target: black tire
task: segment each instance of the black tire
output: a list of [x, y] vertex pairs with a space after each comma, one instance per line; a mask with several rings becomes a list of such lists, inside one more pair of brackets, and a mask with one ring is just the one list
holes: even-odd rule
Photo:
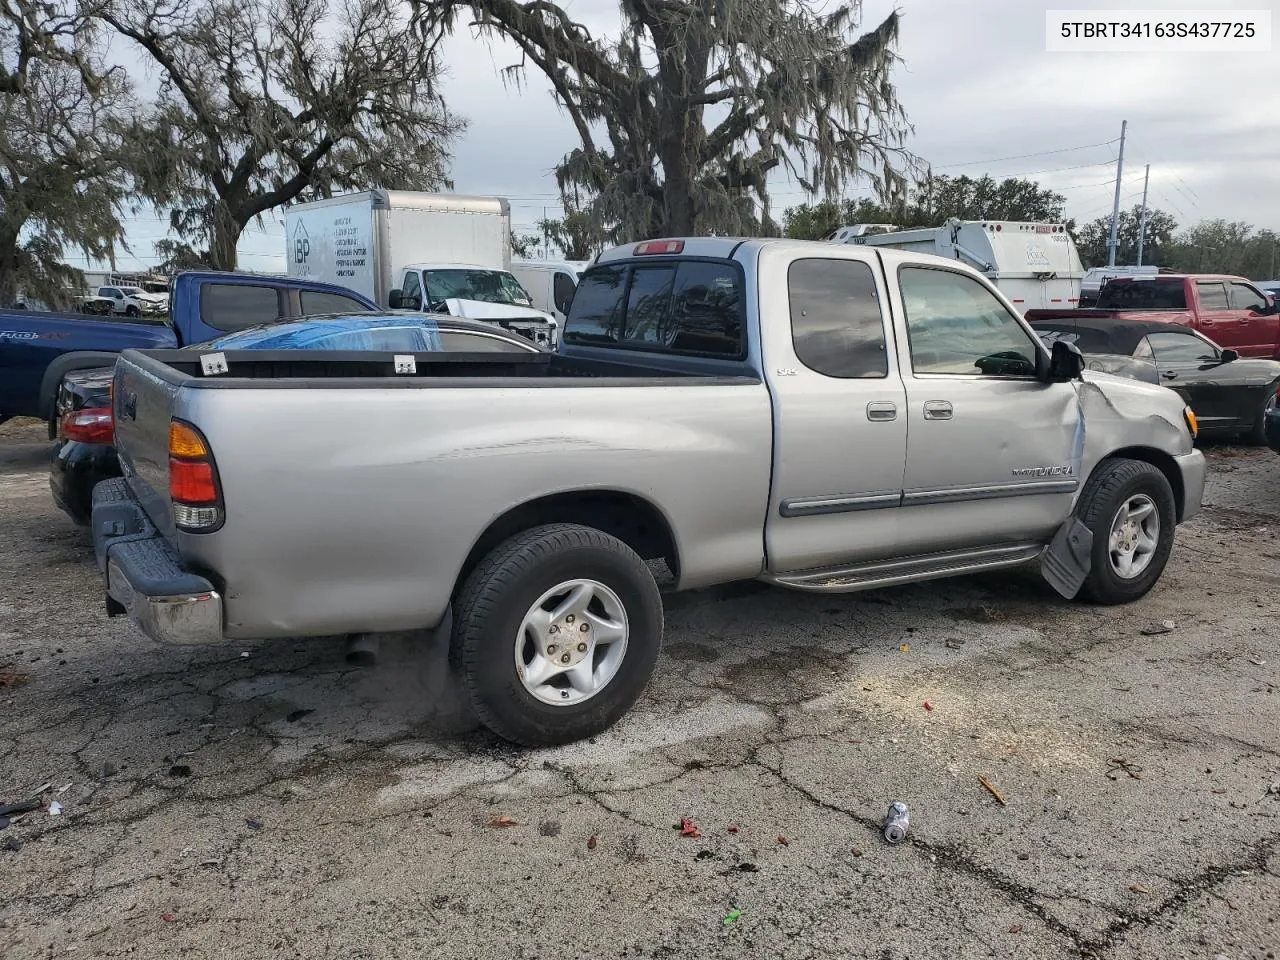
[[[1176, 507], [1169, 481], [1159, 469], [1146, 462], [1116, 458], [1102, 461], [1086, 484], [1077, 506], [1076, 515], [1092, 532], [1093, 540], [1090, 572], [1079, 594], [1080, 598], [1100, 604], [1114, 605], [1132, 602], [1148, 593], [1162, 574], [1172, 550], [1176, 524]], [[1147, 567], [1137, 576], [1127, 580], [1112, 568], [1109, 546], [1111, 525], [1118, 512], [1128, 499], [1139, 494], [1149, 496], [1156, 506], [1160, 525], [1156, 548]]]
[[[593, 528], [571, 524], [553, 524], [530, 529], [507, 540], [491, 551], [468, 577], [456, 601], [450, 660], [478, 717], [494, 733], [521, 746], [551, 746], [569, 743], [600, 733], [618, 720], [642, 695], [656, 667], [663, 633], [663, 610], [659, 590], [646, 563], [624, 543]], [[621, 602], [628, 620], [627, 645], [616, 674], [609, 683], [583, 702], [563, 706], [544, 703], [527, 691], [516, 669], [515, 642], [525, 615], [543, 593], [568, 580], [588, 577], [610, 588]]]
[[1266, 387], [1266, 392], [1259, 405], [1257, 417], [1251, 429], [1242, 436], [1247, 443], [1254, 445], [1262, 446], [1268, 443], [1266, 432], [1265, 413], [1277, 400], [1277, 390], [1280, 390], [1280, 381], [1276, 381]]
[[131, 317], [136, 317], [140, 316], [140, 309], [132, 305], [127, 307], [126, 312], [126, 316]]

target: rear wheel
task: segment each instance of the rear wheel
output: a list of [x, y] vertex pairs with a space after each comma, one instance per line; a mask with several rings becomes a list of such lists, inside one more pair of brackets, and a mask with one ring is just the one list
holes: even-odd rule
[[624, 543], [593, 528], [557, 523], [535, 528], [513, 537], [493, 550], [467, 579], [458, 599], [450, 656], [478, 718], [501, 737], [526, 746], [547, 746], [572, 742], [599, 733], [617, 721], [639, 699], [656, 666], [664, 626], [659, 590], [645, 562]]
[[1093, 543], [1090, 572], [1080, 592], [1081, 598], [1108, 605], [1132, 602], [1144, 596], [1159, 579], [1171, 553], [1176, 523], [1176, 508], [1169, 481], [1159, 469], [1146, 462], [1115, 458], [1101, 463], [1083, 490], [1076, 515], [1093, 533]]
[[1280, 381], [1276, 381], [1267, 387], [1266, 395], [1263, 399], [1257, 418], [1251, 430], [1245, 434], [1245, 439], [1250, 443], [1256, 445], [1263, 445], [1267, 444], [1266, 427], [1267, 414], [1275, 409], [1277, 405], [1277, 391], [1280, 391]]

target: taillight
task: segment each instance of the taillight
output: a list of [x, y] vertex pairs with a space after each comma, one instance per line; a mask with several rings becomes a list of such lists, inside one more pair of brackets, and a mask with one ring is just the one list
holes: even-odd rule
[[223, 515], [219, 485], [211, 451], [205, 438], [195, 427], [181, 421], [172, 420], [169, 432], [169, 485], [174, 522], [178, 528], [194, 532], [207, 532], [221, 525]]
[[59, 422], [59, 436], [63, 439], [92, 444], [112, 444], [114, 437], [114, 418], [110, 408], [90, 407], [68, 413]]

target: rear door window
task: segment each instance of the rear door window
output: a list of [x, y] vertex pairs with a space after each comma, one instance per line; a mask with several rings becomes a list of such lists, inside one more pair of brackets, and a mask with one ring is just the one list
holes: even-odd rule
[[1228, 309], [1228, 302], [1225, 287], [1222, 282], [1215, 282], [1197, 281], [1196, 285], [1201, 309], [1211, 311]]
[[798, 359], [807, 367], [826, 376], [840, 378], [881, 378], [888, 374], [884, 323], [872, 272], [867, 264], [855, 260], [813, 258], [794, 261], [787, 272], [793, 345]]
[[281, 292], [275, 287], [253, 284], [208, 283], [201, 288], [201, 319], [207, 325], [220, 331], [233, 331], [276, 321], [284, 315]]

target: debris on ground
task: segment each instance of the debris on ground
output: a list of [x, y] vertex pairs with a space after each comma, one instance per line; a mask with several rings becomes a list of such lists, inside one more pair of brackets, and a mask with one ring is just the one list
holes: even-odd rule
[[263, 825], [261, 821], [253, 818], [246, 818], [245, 824], [251, 829], [256, 831], [262, 829]]
[[930, 701], [924, 701], [922, 705], [926, 712], [933, 712], [934, 708]]
[[1009, 934], [1019, 934], [1022, 930], [1022, 926], [1019, 924], [1013, 924], [1008, 929]]
[[1107, 777], [1113, 781], [1119, 779], [1119, 774], [1123, 772], [1133, 779], [1142, 780], [1142, 767], [1122, 757], [1113, 757], [1108, 759]]
[[597, 846], [597, 837], [593, 835], [588, 839], [587, 844], [587, 849], [590, 851], [594, 851]]
[[169, 772], [169, 776], [183, 778], [190, 777], [192, 773], [191, 766], [183, 764], [177, 764], [170, 767]]
[[63, 809], [61, 803], [56, 800], [51, 802], [48, 810], [49, 816], [54, 817], [61, 816]]
[[752, 873], [759, 872], [759, 867], [755, 863], [745, 861], [738, 864], [733, 869], [739, 872], [748, 873]]
[[7, 817], [0, 816], [0, 831], [7, 829], [11, 823], [11, 819]]
[[890, 806], [882, 824], [883, 833], [885, 838], [889, 843], [896, 844], [905, 839], [909, 828], [909, 811], [907, 805], [901, 801], [894, 801]]
[[540, 835], [544, 837], [555, 837], [560, 835], [561, 831], [561, 824], [557, 821], [551, 820], [541, 821], [538, 828]]
[[171, 913], [164, 913], [161, 918], [166, 922], [172, 923], [177, 921], [177, 918]]
[[505, 828], [519, 826], [520, 822], [513, 817], [504, 814], [491, 816], [487, 821], [486, 826], [492, 828]]
[[1171, 632], [1175, 629], [1176, 625], [1175, 621], [1171, 620], [1162, 620], [1164, 621], [1153, 622], [1146, 627], [1142, 628], [1141, 633], [1148, 636], [1164, 634]]
[[1150, 890], [1146, 887], [1140, 884], [1134, 884], [1129, 887], [1131, 892], [1142, 894], [1150, 894]]
[[695, 855], [695, 860], [700, 861], [714, 858], [715, 855], [713, 851], [704, 848]]
[[729, 824], [727, 829], [729, 833], [735, 834], [740, 832], [740, 827], [736, 824]]
[[32, 799], [3, 805], [0, 805], [0, 816], [7, 816], [15, 814], [20, 814], [36, 810], [42, 805], [38, 795]]
[[101, 779], [106, 779], [112, 777], [118, 772], [118, 767], [113, 763], [109, 761], [103, 763], [100, 773]]
[[950, 649], [955, 650], [960, 648], [965, 643], [965, 639], [954, 638], [945, 639], [945, 646]]
[[289, 723], [294, 723], [315, 712], [314, 709], [298, 709], [288, 714], [285, 719]]
[[698, 838], [702, 836], [699, 827], [690, 819], [685, 817], [674, 827], [679, 830], [682, 836], [694, 838]]
[[783, 846], [789, 846], [789, 839], [784, 835], [779, 834], [776, 839], [777, 843]]
[[1003, 796], [996, 788], [988, 778], [984, 776], [979, 776], [978, 779], [980, 784], [1002, 805], [1007, 805], [1007, 802]]
[[7, 688], [12, 688], [24, 685], [28, 683], [29, 679], [28, 675], [18, 672], [11, 666], [7, 665], [0, 668], [0, 689]]
[[863, 856], [863, 851], [859, 848], [855, 847], [851, 849], [851, 855], [856, 858], [859, 858]]
[[910, 650], [910, 646], [907, 642], [900, 645], [900, 651], [907, 654]]
[[740, 917], [742, 912], [738, 907], [733, 907], [722, 921], [725, 926], [735, 923]]

